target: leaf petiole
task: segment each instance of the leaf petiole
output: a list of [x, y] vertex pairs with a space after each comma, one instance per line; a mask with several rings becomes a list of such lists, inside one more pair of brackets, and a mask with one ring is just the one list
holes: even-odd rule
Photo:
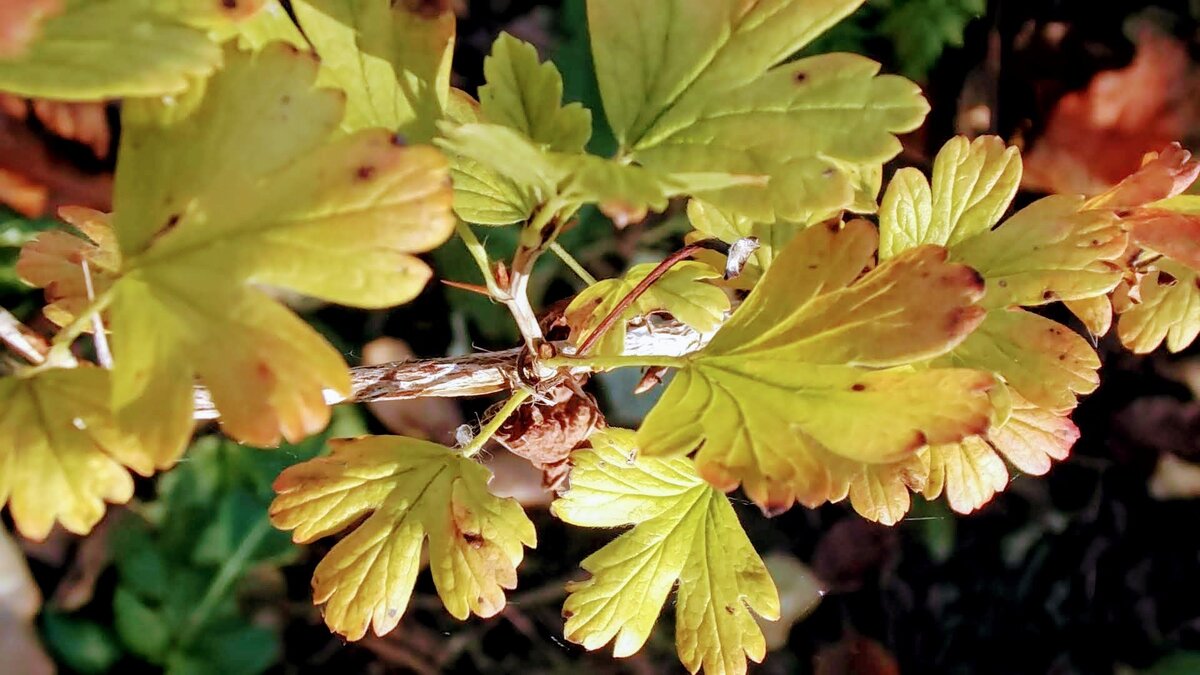
[[504, 302], [509, 298], [508, 292], [500, 288], [490, 267], [486, 249], [469, 225], [460, 219], [457, 223], [456, 230], [478, 267], [484, 279], [487, 288], [495, 301]]
[[467, 458], [473, 458], [500, 428], [504, 423], [523, 402], [531, 396], [532, 392], [526, 389], [519, 389], [509, 398], [498, 412], [481, 428], [479, 432], [461, 451], [462, 455]]
[[552, 241], [549, 246], [550, 250], [556, 254], [564, 264], [576, 274], [586, 285], [591, 286], [596, 284], [597, 280], [563, 247], [556, 241]]

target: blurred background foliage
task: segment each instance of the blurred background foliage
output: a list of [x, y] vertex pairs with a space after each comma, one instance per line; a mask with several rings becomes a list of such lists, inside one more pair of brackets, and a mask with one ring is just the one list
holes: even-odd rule
[[[1133, 357], [1105, 338], [1098, 346], [1105, 360], [1102, 386], [1075, 414], [1084, 436], [1068, 460], [1042, 479], [1016, 478], [1008, 491], [971, 517], [952, 514], [940, 503], [918, 503], [909, 519], [890, 529], [863, 522], [842, 505], [794, 510], [770, 521], [739, 501], [749, 533], [772, 566], [784, 597], [786, 620], [769, 630], [772, 652], [757, 673], [873, 674], [901, 673], [1190, 675], [1200, 672], [1200, 367], [1200, 351]], [[206, 430], [176, 470], [139, 483], [136, 498], [85, 540], [57, 532], [44, 545], [21, 542], [32, 576], [21, 597], [42, 597], [33, 628], [0, 641], [1, 671], [19, 662], [30, 673], [273, 673], [676, 673], [669, 611], [642, 654], [618, 662], [561, 641], [562, 582], [578, 576], [577, 563], [612, 535], [569, 529], [546, 514], [537, 474], [497, 449], [490, 456], [500, 486], [529, 504], [539, 532], [540, 547], [528, 557], [509, 608], [493, 619], [460, 624], [446, 616], [425, 577], [398, 631], [348, 646], [328, 633], [310, 602], [309, 576], [328, 542], [301, 549], [266, 524], [272, 479], [284, 467], [323, 452], [326, 438], [392, 430], [446, 439], [458, 422], [476, 420], [492, 401], [436, 402], [431, 409], [341, 407], [325, 435], [267, 452], [235, 445]], [[926, 127], [906, 138], [899, 164], [928, 168], [934, 150], [955, 133], [998, 133], [1027, 151], [1029, 193], [1092, 191], [1174, 137], [1196, 146], [1200, 1], [1139, 2], [960, 0], [869, 0], [859, 12], [811, 45], [805, 53], [845, 50], [863, 53], [924, 85], [934, 110]], [[14, 277], [17, 247], [48, 226], [55, 206], [66, 202], [106, 208], [117, 127], [114, 105], [67, 111], [80, 123], [70, 128], [29, 102], [0, 101], [0, 200], [15, 208], [0, 211], [0, 303], [40, 329], [39, 299]], [[369, 358], [379, 338], [401, 338], [403, 352], [428, 357], [513, 346], [518, 336], [504, 309], [476, 295], [434, 283], [411, 305], [378, 313], [304, 304], [299, 307], [354, 363]], [[483, 58], [502, 29], [532, 42], [563, 71], [567, 96], [595, 111], [592, 152], [611, 153], [615, 144], [603, 118], [588, 45], [584, 1], [463, 0], [454, 83], [471, 91], [481, 83]], [[560, 242], [598, 278], [677, 249], [688, 226], [677, 207], [619, 231], [596, 210], [585, 210]], [[601, 376], [594, 385], [613, 423], [636, 426], [654, 398], [631, 395], [637, 374]], [[549, 256], [539, 264], [532, 282], [533, 301], [544, 308], [581, 290], [579, 280]], [[440, 278], [476, 283], [479, 275], [460, 243], [453, 241], [430, 255]], [[510, 256], [517, 240], [514, 228], [476, 228], [495, 260]], [[50, 659], [6, 657], [44, 648]]]

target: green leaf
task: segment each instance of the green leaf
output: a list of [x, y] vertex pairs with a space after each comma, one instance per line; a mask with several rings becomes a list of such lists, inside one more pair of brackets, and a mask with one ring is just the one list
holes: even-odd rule
[[910, 131], [920, 125], [929, 107], [914, 84], [894, 76], [877, 77], [879, 65], [861, 57], [839, 54], [785, 61], [813, 38], [858, 7], [862, 0], [771, 0], [747, 4], [739, 0], [714, 0], [701, 5], [683, 0], [589, 0], [588, 9], [596, 68], [607, 116], [624, 154], [648, 167], [665, 172], [717, 171], [730, 174], [770, 176], [768, 187], [740, 187], [701, 193], [702, 198], [762, 222], [784, 219], [805, 222], [822, 219], [855, 203], [862, 171], [872, 172], [901, 150], [894, 133]]
[[432, 147], [396, 145], [391, 134], [380, 129], [333, 137], [343, 112], [342, 97], [332, 90], [313, 87], [318, 65], [313, 58], [280, 44], [253, 54], [228, 50], [224, 69], [188, 98], [170, 107], [157, 100], [125, 103], [113, 225], [121, 254], [121, 277], [114, 282], [109, 310], [114, 360], [114, 398], [121, 418], [147, 442], [160, 466], [173, 464], [192, 431], [192, 385], [197, 375], [211, 390], [227, 434], [255, 445], [275, 445], [281, 436], [294, 441], [321, 430], [329, 419], [324, 390], [348, 393], [349, 375], [341, 355], [299, 318], [257, 288], [263, 284], [358, 307], [386, 307], [412, 299], [432, 273], [413, 253], [428, 250], [446, 239], [453, 227], [445, 159]]
[[578, 103], [562, 104], [563, 84], [561, 75], [552, 62], [541, 63], [534, 46], [503, 32], [494, 44], [492, 53], [484, 61], [485, 84], [479, 88], [479, 98], [483, 116], [490, 122], [507, 126], [520, 132], [536, 143], [555, 151], [570, 153], [582, 152], [590, 137], [592, 128], [591, 113]]
[[986, 393], [994, 385], [991, 374], [961, 369], [908, 370], [899, 366], [944, 354], [959, 344], [984, 318], [976, 304], [983, 289], [977, 274], [965, 266], [945, 262], [946, 250], [933, 246], [921, 247], [896, 258], [858, 279], [873, 262], [877, 237], [871, 224], [854, 220], [843, 228], [815, 226], [796, 236], [746, 300], [703, 351], [689, 357], [639, 431], [639, 448], [649, 456], [685, 454], [699, 448], [696, 459], [700, 474], [720, 489], [733, 489], [740, 481], [749, 497], [769, 512], [787, 508], [796, 500], [809, 505], [843, 498], [857, 463], [890, 463], [909, 455], [928, 443], [955, 442], [989, 427], [992, 408]]
[[552, 512], [567, 523], [589, 527], [635, 526], [583, 561], [582, 567], [592, 575], [588, 580], [568, 584], [569, 595], [563, 609], [566, 637], [592, 651], [612, 641], [617, 657], [634, 654], [645, 643], [672, 588], [678, 583], [676, 610], [676, 642], [681, 661], [691, 672], [746, 673], [746, 659], [761, 662], [767, 646], [751, 611], [771, 621], [780, 616], [779, 596], [764, 564], [744, 532], [728, 499], [701, 479], [688, 459], [635, 459], [634, 433], [610, 428], [591, 437], [593, 449], [574, 452], [570, 489], [552, 505]]
[[64, 11], [45, 20], [38, 35], [27, 49], [15, 57], [0, 59], [0, 90], [21, 96], [79, 101], [134, 96], [158, 96], [181, 93], [192, 82], [207, 76], [222, 63], [222, 50], [200, 29], [191, 27], [144, 0], [69, 0]]
[[341, 531], [366, 516], [366, 520], [334, 546], [313, 572], [314, 602], [325, 605], [324, 614], [328, 627], [351, 640], [361, 639], [370, 627], [380, 636], [395, 628], [405, 611], [421, 564], [422, 543], [427, 539], [433, 581], [449, 613], [462, 620], [472, 613], [489, 618], [505, 606], [504, 590], [516, 587], [516, 568], [523, 556], [523, 546], [536, 546], [536, 531], [516, 501], [492, 496], [486, 488], [491, 475], [484, 467], [443, 446], [416, 439], [393, 436], [368, 437], [334, 442], [332, 454], [290, 467], [278, 477], [275, 487], [279, 495], [270, 507], [271, 522], [281, 529], [294, 530], [293, 541], [304, 543]]
[[401, 133], [411, 140], [426, 142], [436, 135], [436, 125], [446, 109], [450, 88], [450, 69], [455, 37], [455, 16], [447, 4], [441, 11], [435, 3], [411, 3], [386, 0], [293, 0], [292, 5], [301, 26], [322, 61], [317, 85], [335, 87], [346, 93], [346, 108], [341, 127], [348, 132], [371, 128], [382, 128]]
[[[702, 333], [712, 331], [720, 325], [731, 304], [724, 290], [705, 282], [722, 276], [709, 265], [692, 261], [685, 261], [672, 267], [629, 307], [618, 322], [607, 331], [592, 353], [606, 355], [615, 355], [623, 352], [627, 323], [637, 317], [660, 311], [668, 312], [678, 320]], [[564, 312], [564, 317], [571, 329], [571, 341], [577, 345], [595, 330], [599, 323], [652, 271], [657, 267], [657, 263], [645, 263], [632, 268], [619, 278], [603, 280], [589, 287], [576, 296]]]
[[169, 646], [171, 637], [168, 625], [160, 613], [145, 604], [131, 592], [118, 586], [113, 599], [114, 626], [123, 643], [134, 653], [152, 662], [161, 663]]
[[697, 185], [705, 187], [739, 184], [749, 180], [742, 176], [708, 173], [667, 175], [638, 166], [589, 155], [546, 151], [512, 128], [494, 124], [468, 123], [442, 126], [444, 137], [436, 142], [452, 157], [456, 165], [455, 173], [456, 209], [465, 220], [482, 224], [505, 224], [526, 219], [538, 205], [557, 200], [568, 211], [586, 203], [618, 203], [632, 210], [643, 208], [661, 211], [667, 207], [669, 198], [691, 192]]
[[114, 635], [105, 627], [92, 621], [50, 611], [42, 613], [41, 635], [46, 644], [60, 662], [74, 670], [88, 675], [108, 673], [121, 656], [121, 650]]

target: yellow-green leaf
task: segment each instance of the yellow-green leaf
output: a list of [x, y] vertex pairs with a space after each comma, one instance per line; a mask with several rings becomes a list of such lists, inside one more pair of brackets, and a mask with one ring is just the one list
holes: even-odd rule
[[349, 377], [341, 356], [304, 322], [255, 286], [275, 286], [338, 303], [364, 307], [385, 307], [407, 301], [420, 291], [432, 272], [412, 254], [444, 242], [453, 227], [446, 162], [434, 148], [399, 146], [387, 131], [375, 130], [333, 138], [342, 115], [342, 97], [332, 90], [315, 88], [317, 61], [281, 44], [251, 54], [228, 50], [225, 68], [201, 89], [172, 106], [156, 101], [127, 102], [123, 116], [123, 136], [116, 178], [114, 225], [122, 259], [121, 277], [113, 283], [110, 311], [115, 363], [114, 394], [119, 416], [142, 430], [159, 463], [170, 464], [182, 448], [191, 430], [191, 388], [196, 375], [209, 386], [226, 431], [239, 441], [270, 446], [282, 436], [294, 441], [323, 428], [329, 415], [323, 392], [348, 393]]
[[[437, 142], [458, 164], [455, 189], [482, 192], [493, 202], [520, 204], [521, 209], [513, 208], [513, 214], [521, 213], [520, 221], [526, 218], [534, 207], [555, 198], [567, 205], [577, 206], [586, 203], [618, 202], [631, 209], [646, 208], [663, 211], [670, 197], [687, 193], [692, 184], [733, 184], [743, 181], [741, 177], [707, 173], [672, 176], [588, 154], [554, 152], [545, 150], [514, 129], [496, 124], [469, 123], [443, 126], [444, 137]], [[476, 216], [488, 217], [488, 211], [475, 201], [469, 208], [484, 210], [479, 214], [464, 210], [460, 201], [459, 215], [472, 222], [477, 222]], [[469, 163], [483, 167], [486, 172], [472, 171]], [[467, 174], [467, 182], [459, 181], [460, 174]], [[493, 186], [488, 190], [480, 190], [480, 184]], [[496, 176], [506, 179], [507, 183], [496, 182]], [[508, 212], [502, 206], [497, 212]]]
[[22, 96], [80, 101], [132, 96], [155, 96], [180, 93], [195, 80], [207, 76], [221, 64], [221, 50], [202, 29], [190, 26], [145, 0], [67, 0], [64, 10], [44, 20], [36, 37], [17, 55], [0, 59], [0, 90]]
[[397, 2], [390, 0], [295, 0], [292, 5], [301, 26], [322, 60], [318, 85], [335, 87], [346, 93], [346, 105], [342, 128], [349, 132], [370, 128], [383, 128], [403, 134], [411, 140], [428, 141], [437, 133], [436, 125], [445, 111], [449, 94], [451, 59], [455, 38], [455, 16], [448, 4]]
[[107, 370], [83, 366], [71, 369], [28, 369], [0, 379], [0, 504], [7, 501], [17, 529], [27, 538], [43, 540], [56, 522], [72, 533], [87, 534], [105, 513], [105, 502], [123, 503], [129, 500], [134, 490], [129, 468], [149, 476], [155, 463], [142, 450], [137, 438], [118, 429], [109, 404], [110, 380]]
[[1121, 314], [1118, 320], [1118, 335], [1123, 344], [1137, 354], [1150, 353], [1165, 341], [1169, 351], [1178, 353], [1193, 343], [1200, 334], [1200, 274], [1183, 265], [1164, 258], [1156, 264], [1157, 269], [1143, 276], [1138, 283], [1137, 290], [1140, 301]]
[[534, 142], [560, 152], [582, 152], [591, 135], [592, 126], [591, 113], [578, 103], [562, 104], [563, 83], [561, 75], [552, 62], [541, 63], [534, 46], [503, 32], [494, 44], [492, 54], [484, 60], [485, 85], [480, 87], [479, 96], [483, 117], [490, 122], [504, 125], [521, 132]]
[[1069, 411], [1077, 405], [1076, 396], [1092, 393], [1099, 384], [1100, 357], [1084, 338], [1057, 322], [1020, 309], [1005, 310], [999, 309], [990, 312], [982, 324], [944, 360], [952, 365], [995, 372], [1000, 375], [1010, 387], [1037, 406], [1060, 412]]
[[1122, 272], [1115, 263], [1125, 251], [1129, 238], [1111, 214], [1094, 211], [1079, 211], [1083, 201], [1075, 197], [1051, 196], [1038, 201], [1015, 214], [999, 227], [968, 240], [952, 248], [952, 257], [971, 265], [985, 277], [988, 288], [985, 303], [989, 308], [1042, 305], [1059, 300], [1072, 300], [1102, 295], [1112, 290], [1120, 280]]
[[759, 246], [751, 258], [762, 272], [768, 269], [779, 251], [802, 229], [805, 225], [780, 220], [773, 223], [758, 223], [743, 215], [725, 210], [701, 200], [695, 199], [689, 201], [688, 208], [689, 220], [694, 228], [705, 235], [731, 244], [740, 239], [747, 237], [758, 238]]
[[569, 595], [563, 609], [566, 638], [593, 651], [613, 641], [615, 656], [628, 656], [638, 651], [646, 641], [672, 588], [678, 584], [676, 607], [676, 642], [680, 659], [690, 672], [746, 673], [746, 659], [761, 662], [766, 650], [765, 641], [751, 611], [768, 620], [778, 620], [780, 612], [778, 593], [763, 562], [748, 539], [728, 499], [702, 480], [688, 459], [635, 458], [634, 433], [613, 428], [591, 436], [593, 449], [574, 452], [570, 489], [552, 505], [552, 513], [568, 523], [590, 527], [634, 527], [583, 561], [582, 566], [591, 576], [587, 580], [568, 584]]
[[904, 169], [897, 173], [885, 195], [880, 214], [881, 234], [880, 257], [884, 259], [921, 244], [952, 246], [989, 230], [998, 222], [1013, 200], [1020, 184], [1022, 165], [1016, 148], [1006, 148], [1000, 137], [984, 136], [972, 142], [964, 137], [957, 137], [946, 144], [936, 158], [933, 170], [932, 189], [921, 173], [914, 169]]
[[777, 218], [806, 222], [855, 204], [863, 178], [900, 150], [895, 134], [918, 127], [929, 107], [914, 84], [894, 76], [877, 77], [879, 65], [856, 55], [838, 54], [786, 61], [804, 45], [859, 6], [863, 0], [771, 0], [749, 3], [739, 0], [714, 0], [700, 4], [683, 0], [589, 0], [588, 13], [597, 74], [608, 120], [625, 153], [647, 166], [665, 172], [711, 171], [771, 177], [766, 188], [742, 187], [701, 194], [708, 201], [767, 223]]
[[361, 639], [369, 628], [378, 636], [394, 630], [406, 610], [421, 563], [423, 543], [428, 540], [428, 558], [435, 586], [449, 614], [461, 620], [473, 613], [485, 618], [497, 614], [506, 604], [504, 590], [516, 587], [516, 569], [523, 557], [523, 548], [536, 546], [536, 530], [515, 500], [495, 497], [486, 488], [491, 475], [486, 468], [443, 446], [422, 440], [391, 435], [334, 441], [332, 454], [287, 468], [275, 481], [277, 496], [270, 508], [270, 519], [277, 528], [294, 531], [294, 541], [304, 543], [342, 531], [366, 517], [321, 560], [313, 575], [314, 602], [324, 605], [324, 618], [331, 629], [351, 640]]
[[[510, 177], [506, 171], [521, 172], [521, 167], [515, 164], [506, 164], [503, 171], [495, 168], [492, 161], [479, 161], [447, 149], [454, 189], [454, 210], [463, 221], [483, 225], [508, 225], [526, 220], [538, 206], [539, 192]], [[447, 112], [448, 119], [459, 125], [478, 124], [484, 122], [479, 103], [460, 89], [451, 89]]]
[[[620, 354], [623, 350], [627, 323], [638, 316], [644, 316], [657, 311], [669, 312], [678, 320], [702, 333], [711, 332], [719, 326], [730, 307], [729, 298], [721, 289], [705, 282], [722, 276], [709, 266], [699, 262], [685, 261], [673, 266], [630, 306], [615, 325], [607, 331], [591, 353], [606, 355]], [[564, 317], [571, 329], [571, 341], [578, 344], [595, 330], [597, 326], [657, 265], [653, 262], [635, 266], [618, 278], [603, 280], [582, 291], [565, 310]]]
[[807, 229], [793, 239], [755, 289], [703, 351], [689, 357], [639, 431], [639, 447], [649, 456], [687, 454], [699, 448], [696, 459], [700, 473], [720, 489], [733, 489], [740, 481], [750, 498], [770, 511], [787, 508], [796, 500], [809, 505], [844, 497], [855, 462], [886, 463], [897, 461], [928, 443], [954, 442], [988, 429], [992, 410], [987, 394], [994, 381], [989, 373], [959, 369], [909, 370], [898, 366], [944, 354], [959, 344], [984, 317], [976, 304], [982, 293], [981, 279], [966, 266], [946, 263], [946, 250], [928, 245], [901, 255], [855, 281], [872, 263], [877, 239], [873, 226], [856, 220], [842, 229], [820, 226]]

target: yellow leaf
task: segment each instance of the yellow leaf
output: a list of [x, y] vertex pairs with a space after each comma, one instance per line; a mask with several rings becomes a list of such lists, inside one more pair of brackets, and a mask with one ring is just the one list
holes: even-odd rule
[[317, 567], [313, 578], [314, 602], [324, 605], [325, 620], [331, 629], [351, 640], [361, 639], [370, 627], [377, 636], [395, 629], [406, 609], [421, 563], [422, 546], [426, 539], [433, 582], [448, 612], [460, 620], [472, 613], [489, 618], [505, 607], [504, 590], [516, 587], [516, 569], [523, 557], [523, 546], [536, 546], [536, 531], [516, 501], [494, 497], [486, 488], [491, 475], [484, 467], [439, 444], [394, 435], [334, 441], [332, 454], [287, 468], [275, 481], [276, 498], [270, 508], [270, 519], [277, 528], [294, 531], [293, 539], [302, 544], [344, 530], [366, 516], [365, 520], [335, 545]]
[[1163, 259], [1156, 264], [1157, 270], [1144, 275], [1136, 286], [1141, 300], [1119, 315], [1117, 333], [1122, 343], [1137, 354], [1151, 353], [1165, 340], [1169, 352], [1180, 352], [1200, 336], [1200, 274], [1171, 260]]
[[1099, 384], [1100, 358], [1085, 339], [1061, 324], [1021, 309], [1005, 310], [992, 310], [979, 328], [945, 358], [946, 363], [956, 366], [991, 371], [1000, 375], [1011, 388], [1036, 405], [1058, 412], [1069, 411], [1077, 405], [1076, 396], [1090, 394]]
[[110, 380], [107, 370], [83, 366], [71, 369], [42, 368], [19, 371], [16, 375], [0, 378], [0, 501], [7, 501], [17, 529], [26, 537], [42, 541], [57, 521], [70, 532], [86, 535], [105, 513], [105, 502], [123, 503], [129, 500], [134, 490], [129, 468], [148, 476], [153, 471], [154, 460], [143, 452], [136, 438], [118, 429], [109, 404]]
[[880, 214], [881, 232], [880, 258], [884, 259], [921, 244], [954, 245], [990, 230], [1007, 210], [1019, 188], [1022, 170], [1021, 160], [1016, 148], [1006, 148], [1000, 137], [984, 136], [972, 142], [964, 137], [957, 137], [946, 144], [936, 158], [933, 170], [932, 190], [922, 174], [914, 169], [904, 169], [897, 173], [885, 195]]
[[[702, 333], [711, 332], [719, 326], [731, 305], [725, 292], [705, 281], [720, 277], [719, 273], [704, 263], [685, 261], [673, 266], [630, 306], [615, 325], [607, 331], [592, 353], [606, 355], [620, 354], [623, 350], [627, 323], [632, 319], [659, 311], [669, 312], [678, 320]], [[598, 282], [577, 295], [564, 312], [564, 317], [571, 329], [571, 341], [577, 345], [594, 331], [598, 325], [658, 264], [644, 263], [633, 267], [621, 277]]]
[[1064, 305], [1080, 320], [1092, 335], [1097, 338], [1106, 335], [1112, 326], [1113, 318], [1113, 310], [1112, 303], [1107, 295], [1100, 295], [1095, 297], [1064, 301]]
[[437, 134], [436, 124], [443, 116], [449, 95], [451, 59], [455, 40], [455, 16], [447, 4], [441, 10], [437, 3], [395, 2], [391, 0], [293, 0], [292, 5], [299, 22], [321, 59], [321, 69], [317, 85], [337, 87], [346, 94], [346, 105], [342, 128], [348, 132], [371, 128], [382, 128], [403, 134], [411, 140], [425, 142]]
[[958, 369], [907, 370], [898, 366], [944, 354], [959, 344], [982, 319], [983, 311], [975, 305], [983, 288], [977, 275], [965, 266], [945, 263], [946, 250], [932, 245], [908, 251], [855, 281], [872, 262], [877, 237], [870, 224], [856, 220], [844, 228], [811, 227], [794, 238], [751, 294], [703, 351], [689, 357], [637, 434], [640, 448], [649, 456], [686, 454], [698, 449], [696, 460], [700, 473], [720, 489], [733, 489], [740, 481], [750, 498], [770, 512], [788, 508], [795, 500], [811, 505], [844, 497], [856, 462], [891, 463], [930, 443], [949, 443], [984, 431], [989, 426], [992, 408], [987, 393], [994, 381], [989, 373]]
[[341, 97], [331, 90], [313, 88], [317, 66], [312, 57], [279, 44], [254, 54], [227, 51], [227, 67], [196, 92], [172, 106], [159, 101], [127, 102], [116, 179], [114, 227], [123, 261], [109, 307], [113, 337], [115, 405], [122, 420], [139, 431], [160, 465], [173, 463], [191, 431], [192, 378], [197, 376], [209, 386], [226, 431], [239, 441], [272, 446], [282, 436], [294, 441], [322, 429], [329, 419], [323, 391], [347, 395], [350, 380], [342, 357], [305, 323], [255, 286], [268, 285], [358, 307], [386, 307], [412, 299], [430, 276], [430, 269], [410, 253], [428, 250], [445, 240], [453, 226], [445, 160], [433, 148], [400, 146], [385, 130], [366, 131], [330, 140], [342, 116]]
[[187, 25], [180, 19], [144, 0], [68, 0], [63, 11], [44, 20], [35, 39], [21, 53], [0, 59], [0, 90], [22, 96], [87, 101], [130, 96], [157, 96], [182, 92], [194, 80], [207, 76], [221, 64], [222, 50], [200, 29]]
[[1109, 214], [1095, 211], [1079, 211], [1082, 201], [1074, 197], [1052, 196], [1038, 201], [1015, 214], [997, 229], [985, 232], [952, 248], [952, 257], [971, 265], [985, 277], [988, 286], [985, 304], [990, 308], [1039, 305], [1061, 300], [1074, 300], [1102, 295], [1112, 290], [1121, 279], [1121, 270], [1115, 263], [1127, 249], [1128, 239], [1117, 220]]
[[859, 56], [835, 54], [788, 61], [801, 47], [859, 6], [863, 0], [713, 0], [701, 3], [678, 0], [589, 0], [588, 15], [597, 75], [607, 117], [625, 154], [648, 167], [665, 172], [711, 171], [771, 177], [767, 187], [740, 187], [700, 193], [705, 200], [763, 222], [784, 219], [804, 222], [855, 204], [866, 177], [901, 149], [894, 135], [918, 127], [929, 108], [914, 84], [896, 76], [877, 76], [879, 65]]
[[570, 583], [564, 610], [566, 637], [592, 651], [612, 641], [616, 657], [632, 655], [644, 645], [672, 588], [678, 584], [676, 607], [676, 642], [680, 659], [690, 672], [746, 673], [746, 659], [761, 662], [766, 650], [765, 640], [751, 612], [773, 621], [781, 615], [778, 594], [765, 566], [745, 534], [727, 498], [703, 481], [687, 458], [634, 460], [634, 433], [613, 428], [591, 436], [593, 449], [574, 452], [570, 489], [552, 505], [552, 513], [568, 523], [590, 527], [634, 527], [583, 561], [582, 567], [592, 575], [585, 581]]
[[741, 214], [724, 210], [701, 200], [691, 199], [688, 205], [688, 214], [691, 224], [698, 232], [731, 244], [740, 239], [748, 237], [758, 238], [759, 246], [751, 258], [759, 270], [764, 271], [769, 268], [777, 254], [806, 224], [777, 221], [773, 223], [758, 223]]

